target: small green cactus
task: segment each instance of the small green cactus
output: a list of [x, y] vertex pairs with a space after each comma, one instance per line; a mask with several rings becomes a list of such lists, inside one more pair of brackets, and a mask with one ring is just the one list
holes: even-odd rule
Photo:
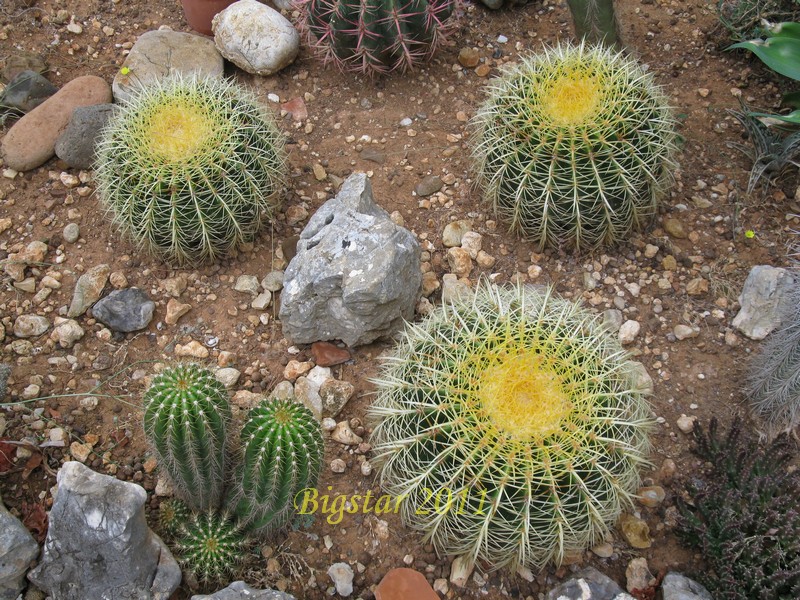
[[301, 404], [288, 400], [271, 399], [252, 409], [241, 433], [243, 447], [241, 468], [237, 471], [234, 513], [242, 524], [244, 530], [255, 535], [262, 535], [275, 531], [288, 523], [294, 514], [294, 496], [303, 489], [315, 486], [321, 466], [324, 446], [321, 428], [310, 410]]
[[509, 227], [542, 247], [563, 245], [581, 249], [616, 243], [653, 220], [659, 198], [665, 193], [674, 171], [675, 126], [665, 96], [635, 61], [607, 48], [587, 46], [559, 45], [509, 65], [488, 87], [488, 96], [473, 120], [473, 151], [478, 178], [486, 199]]
[[176, 486], [177, 491], [190, 507], [196, 510], [206, 510], [217, 507], [222, 497], [228, 464], [226, 453], [226, 431], [231, 412], [225, 387], [214, 376], [212, 372], [196, 364], [184, 363], [167, 369], [154, 377], [150, 386], [144, 395], [144, 432], [155, 451], [160, 464], [168, 473]]
[[631, 505], [639, 483], [639, 468], [647, 461], [651, 423], [648, 404], [632, 382], [631, 366], [618, 342], [596, 318], [573, 303], [553, 296], [550, 291], [531, 287], [495, 288], [482, 284], [472, 298], [438, 308], [419, 324], [409, 325], [376, 382], [377, 396], [368, 415], [376, 422], [371, 441], [383, 492], [403, 499], [400, 512], [405, 523], [430, 539], [439, 554], [464, 556], [470, 561], [482, 560], [490, 568], [522, 565], [537, 569], [600, 541], [625, 508]]
[[286, 162], [283, 136], [271, 115], [245, 90], [225, 80], [174, 77], [144, 87], [116, 112], [103, 131], [98, 146], [95, 172], [99, 196], [120, 229], [141, 246], [178, 265], [209, 261], [228, 254], [243, 243], [252, 241], [263, 219], [272, 217], [285, 176]]
[[168, 536], [175, 536], [187, 522], [191, 513], [187, 505], [182, 501], [176, 498], [169, 498], [161, 501], [159, 506], [158, 523], [161, 534]]
[[398, 69], [404, 71], [430, 59], [451, 28], [459, 4], [459, 0], [410, 0], [406, 3], [395, 0], [305, 0], [301, 6], [301, 27], [308, 35], [309, 41], [326, 62], [332, 62], [342, 69], [374, 74]]
[[217, 583], [226, 583], [235, 573], [237, 565], [242, 562], [243, 556], [248, 544], [237, 523], [226, 514], [208, 513], [197, 513], [192, 516], [179, 533], [175, 548], [178, 560], [184, 568], [191, 572], [200, 582], [208, 584]]

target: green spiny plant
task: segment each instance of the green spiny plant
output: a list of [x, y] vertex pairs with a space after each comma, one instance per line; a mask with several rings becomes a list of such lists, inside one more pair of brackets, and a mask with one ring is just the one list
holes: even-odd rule
[[620, 43], [618, 29], [613, 0], [568, 0], [568, 4], [574, 23], [577, 36], [588, 43], [597, 44], [602, 44], [612, 47], [616, 46]]
[[210, 584], [227, 582], [235, 573], [237, 565], [241, 562], [248, 543], [237, 523], [226, 514], [210, 513], [197, 513], [192, 516], [179, 533], [176, 545], [177, 560], [201, 582]]
[[397, 69], [404, 71], [430, 59], [451, 28], [459, 5], [459, 0], [304, 0], [301, 10], [301, 27], [306, 33], [310, 43], [326, 62], [332, 62], [342, 70], [350, 70], [370, 74], [385, 73]]
[[795, 600], [800, 597], [800, 513], [796, 501], [800, 493], [800, 471], [789, 468], [792, 458], [789, 440], [783, 435], [766, 446], [760, 445], [756, 437], [745, 432], [739, 419], [735, 419], [725, 437], [719, 434], [716, 419], [711, 420], [708, 435], [697, 424], [694, 429], [695, 443], [694, 451], [705, 463], [701, 476], [693, 479], [688, 486], [689, 503], [677, 498], [680, 515], [677, 532], [681, 540], [689, 546], [700, 550], [708, 568], [698, 575], [715, 598], [727, 600]]
[[208, 510], [216, 507], [222, 498], [228, 460], [226, 454], [226, 432], [231, 413], [226, 388], [214, 376], [212, 372], [196, 364], [183, 363], [167, 369], [154, 377], [144, 396], [144, 432], [155, 451], [160, 464], [170, 476], [183, 500], [194, 510]]
[[782, 431], [793, 431], [800, 423], [800, 271], [795, 271], [795, 280], [791, 287], [791, 291], [783, 305], [783, 316], [780, 329], [771, 334], [760, 351], [753, 360], [749, 373], [748, 393], [753, 413], [766, 423], [770, 436]]
[[276, 530], [287, 524], [293, 515], [294, 497], [303, 489], [315, 486], [322, 462], [324, 443], [320, 426], [309, 409], [299, 403], [287, 400], [271, 399], [252, 409], [241, 433], [243, 447], [241, 467], [237, 472], [234, 513], [248, 533], [262, 535]]
[[651, 425], [647, 401], [633, 383], [630, 363], [615, 337], [593, 316], [575, 304], [552, 295], [550, 290], [529, 287], [494, 288], [482, 283], [472, 298], [438, 308], [421, 323], [409, 325], [376, 381], [377, 395], [369, 414], [377, 423], [371, 438], [383, 492], [402, 498], [401, 515], [407, 525], [425, 534], [440, 554], [461, 555], [472, 561], [481, 560], [491, 569], [515, 564], [538, 568], [599, 541], [631, 502], [639, 483], [639, 467], [646, 463]]
[[675, 127], [665, 96], [635, 61], [609, 49], [582, 45], [561, 45], [527, 57], [507, 67], [488, 89], [488, 96], [473, 120], [473, 150], [479, 185], [499, 216], [513, 229], [541, 246], [566, 244], [579, 249], [618, 242], [650, 222], [656, 212], [657, 203], [671, 181], [676, 136]]
[[285, 175], [284, 139], [272, 116], [245, 90], [225, 80], [175, 77], [143, 87], [117, 111], [104, 130], [97, 148], [96, 175], [99, 195], [118, 226], [141, 246], [179, 265], [208, 261], [230, 253], [244, 242], [252, 241], [263, 219], [272, 217]]
[[159, 506], [158, 523], [161, 533], [171, 537], [177, 535], [188, 520], [190, 515], [190, 511], [187, 505], [179, 499], [175, 498], [169, 498], [161, 501]]

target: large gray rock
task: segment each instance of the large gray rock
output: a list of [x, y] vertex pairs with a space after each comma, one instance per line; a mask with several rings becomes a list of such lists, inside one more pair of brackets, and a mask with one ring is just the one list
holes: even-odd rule
[[713, 600], [711, 595], [704, 586], [676, 572], [670, 572], [663, 579], [661, 588], [663, 600]]
[[190, 600], [295, 600], [294, 596], [283, 592], [272, 590], [258, 590], [251, 587], [242, 581], [235, 581], [225, 588], [210, 595], [193, 595]]
[[144, 291], [137, 288], [128, 288], [112, 291], [109, 295], [98, 301], [92, 308], [92, 316], [109, 327], [112, 331], [123, 332], [132, 332], [146, 328], [152, 319], [155, 308], [155, 304]]
[[114, 112], [116, 108], [114, 104], [101, 104], [87, 107], [79, 107], [74, 110], [70, 122], [55, 144], [55, 152], [58, 157], [71, 167], [79, 169], [90, 169], [93, 165], [96, 144], [100, 132]]
[[587, 567], [548, 592], [545, 600], [636, 600], [626, 593], [616, 582], [592, 567]]
[[388, 214], [373, 201], [371, 185], [364, 173], [355, 173], [348, 178], [335, 198], [325, 203], [312, 217], [303, 231], [297, 244], [297, 253], [285, 272], [280, 312], [284, 335], [295, 344], [340, 339], [350, 346], [367, 344], [381, 337], [389, 336], [401, 329], [405, 319], [410, 320], [421, 289], [420, 246], [410, 231], [393, 223]]
[[24, 70], [11, 80], [0, 95], [0, 105], [5, 110], [11, 110], [26, 113], [34, 109], [57, 92], [58, 88], [37, 72], [30, 70]]
[[113, 80], [112, 89], [114, 99], [118, 102], [128, 101], [139, 88], [175, 75], [222, 78], [224, 74], [224, 62], [211, 39], [198, 35], [167, 30], [147, 31], [139, 37]]
[[39, 553], [38, 544], [20, 521], [8, 512], [0, 499], [0, 600], [15, 600], [25, 586], [24, 576]]
[[117, 600], [167, 600], [180, 583], [180, 570], [166, 547], [149, 529], [145, 521], [144, 506], [147, 494], [141, 486], [96, 473], [79, 462], [71, 461], [64, 464], [57, 476], [58, 492], [49, 517], [49, 527], [40, 563], [27, 577], [55, 600], [98, 600], [107, 598]]
[[274, 74], [294, 61], [299, 51], [299, 34], [290, 21], [274, 9], [255, 0], [238, 0], [213, 17], [212, 25], [215, 44], [222, 55], [242, 69], [250, 73], [264, 76]]
[[733, 321], [733, 325], [749, 338], [756, 340], [763, 339], [780, 325], [786, 300], [793, 282], [792, 274], [788, 270], [767, 265], [757, 265], [752, 268], [744, 284], [739, 300], [741, 308]]

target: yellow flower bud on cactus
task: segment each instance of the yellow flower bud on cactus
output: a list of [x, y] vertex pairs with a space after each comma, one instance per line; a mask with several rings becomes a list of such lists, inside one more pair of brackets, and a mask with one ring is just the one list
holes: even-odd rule
[[383, 492], [403, 498], [401, 512], [405, 524], [425, 534], [440, 554], [464, 556], [488, 569], [519, 565], [538, 568], [600, 542], [639, 488], [639, 467], [646, 463], [650, 422], [648, 403], [633, 382], [631, 365], [617, 340], [592, 314], [546, 290], [531, 287], [497, 288], [481, 285], [473, 298], [439, 308], [419, 324], [410, 325], [377, 379], [378, 394], [369, 416], [378, 422], [371, 437]]
[[509, 227], [543, 247], [565, 245], [579, 249], [618, 242], [650, 222], [656, 211], [657, 203], [671, 181], [676, 133], [666, 98], [648, 75], [630, 58], [603, 47], [561, 45], [523, 59], [507, 67], [489, 87], [488, 96], [473, 121], [473, 155], [477, 165], [478, 178], [486, 199]]

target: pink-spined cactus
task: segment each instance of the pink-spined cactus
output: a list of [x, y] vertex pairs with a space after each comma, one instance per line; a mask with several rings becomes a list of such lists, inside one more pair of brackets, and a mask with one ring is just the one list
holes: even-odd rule
[[460, 0], [301, 0], [301, 28], [307, 35], [309, 43], [327, 63], [334, 62], [342, 71], [357, 71], [371, 76], [396, 70], [405, 71], [429, 60], [453, 27]]

